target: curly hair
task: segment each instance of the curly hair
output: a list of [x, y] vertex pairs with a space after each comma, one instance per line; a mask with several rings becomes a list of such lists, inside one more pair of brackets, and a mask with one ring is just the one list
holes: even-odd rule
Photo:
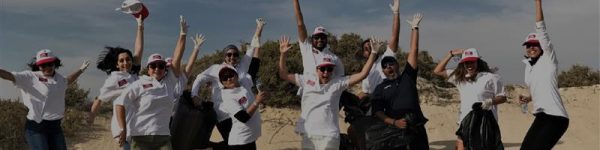
[[[454, 82], [460, 84], [461, 84], [468, 81], [467, 77], [465, 77], [465, 74], [467, 74], [467, 71], [464, 62], [463, 63], [459, 63], [454, 71], [448, 76], [454, 76]], [[477, 62], [477, 71], [480, 72], [487, 72], [494, 73], [495, 71], [489, 68], [488, 63], [481, 59], [478, 59]]]
[[[106, 46], [102, 52], [100, 54], [97, 61], [97, 68], [100, 70], [109, 74], [114, 71], [118, 71], [117, 65], [118, 59], [119, 54], [124, 53], [126, 53], [133, 61], [133, 56], [130, 50], [119, 47], [112, 47]], [[130, 69], [130, 73], [134, 73], [138, 72], [141, 68], [139, 64], [134, 64], [131, 70]]]

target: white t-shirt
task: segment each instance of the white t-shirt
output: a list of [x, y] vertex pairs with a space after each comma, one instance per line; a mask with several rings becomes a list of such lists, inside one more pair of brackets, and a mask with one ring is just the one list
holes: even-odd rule
[[299, 87], [304, 88], [301, 98], [301, 115], [297, 123], [296, 132], [301, 134], [314, 135], [318, 135], [338, 138], [340, 132], [338, 119], [339, 107], [339, 100], [342, 93], [348, 86], [349, 76], [339, 77], [335, 77], [326, 84], [320, 85], [315, 74], [306, 75], [296, 74], [295, 79]]
[[376, 86], [383, 82], [384, 79], [386, 78], [384, 72], [383, 74], [383, 69], [381, 66], [381, 60], [385, 57], [389, 56], [395, 58], [396, 58], [396, 53], [392, 51], [388, 46], [386, 50], [381, 57], [380, 55], [377, 59], [370, 70], [370, 72], [366, 79], [362, 80], [361, 84], [361, 88], [363, 93], [371, 93], [375, 90]]
[[558, 61], [552, 44], [546, 31], [545, 22], [541, 21], [536, 23], [536, 31], [540, 37], [538, 37], [543, 53], [534, 66], [531, 66], [527, 59], [522, 61], [526, 64], [525, 71], [525, 82], [530, 90], [533, 102], [534, 110], [533, 108], [534, 113], [544, 112], [546, 114], [568, 118], [568, 115], [564, 106], [558, 90], [558, 83], [557, 79], [558, 73]]
[[[457, 123], [461, 124], [460, 123], [464, 118], [472, 109], [472, 105], [477, 102], [482, 102], [488, 99], [493, 99], [497, 96], [505, 96], [504, 84], [500, 80], [500, 76], [492, 73], [486, 72], [482, 72], [478, 73], [476, 77], [476, 81], [472, 82], [464, 82], [459, 84], [454, 81], [455, 77], [449, 75], [455, 70], [447, 70], [446, 72], [449, 77], [448, 81], [456, 86], [458, 90], [460, 95], [461, 105], [459, 113], [459, 119]], [[498, 120], [497, 109], [497, 105], [492, 105], [492, 111], [496, 120]]]
[[[113, 71], [105, 81], [103, 85], [100, 89], [100, 94], [98, 95], [98, 99], [104, 102], [112, 102], [120, 96], [126, 87], [140, 78], [136, 75], [132, 75], [127, 72], [117, 71]], [[111, 121], [111, 128], [112, 136], [115, 137], [119, 136], [121, 129], [118, 124], [116, 113], [116, 109], [113, 109], [113, 113]], [[126, 113], [126, 117], [130, 117], [130, 114]]]
[[180, 96], [181, 92], [175, 89], [182, 89], [176, 86], [181, 86], [180, 80], [176, 77], [170, 69], [166, 76], [160, 81], [157, 80], [152, 77], [144, 75], [127, 87], [120, 97], [117, 98], [114, 102], [115, 105], [121, 105], [125, 106], [127, 112], [132, 115], [127, 121], [128, 135], [134, 136], [149, 135], [170, 135], [169, 122], [172, 113], [172, 109], [175, 99]]
[[16, 80], [12, 83], [20, 90], [24, 105], [28, 108], [27, 119], [40, 123], [44, 120], [58, 120], [64, 118], [65, 106], [65, 97], [68, 81], [61, 75], [57, 73], [52, 77], [46, 77], [39, 71], [34, 72], [30, 71], [23, 71], [21, 72], [12, 72], [12, 73]]
[[222, 105], [225, 109], [228, 115], [228, 116], [232, 118], [232, 127], [229, 135], [228, 144], [231, 145], [241, 145], [250, 143], [256, 141], [261, 134], [261, 120], [260, 113], [257, 109], [254, 113], [246, 123], [241, 122], [233, 116], [240, 111], [246, 111], [251, 105], [255, 101], [255, 97], [253, 93], [248, 90], [244, 87], [238, 87], [233, 89], [223, 89], [221, 93], [222, 95], [223, 101]]
[[222, 102], [221, 95], [222, 85], [219, 80], [219, 71], [224, 67], [229, 67], [234, 69], [238, 73], [239, 81], [242, 86], [247, 86], [252, 87], [253, 85], [252, 79], [247, 72], [249, 68], [250, 63], [254, 49], [252, 48], [246, 52], [246, 54], [239, 63], [238, 68], [235, 68], [230, 65], [224, 63], [220, 64], [214, 64], [204, 71], [196, 76], [193, 84], [191, 93], [192, 97], [197, 96], [200, 90], [206, 83], [210, 83], [211, 93], [211, 100], [214, 104], [214, 109], [217, 115], [217, 120], [220, 122], [229, 118], [229, 117], [223, 108], [219, 107]]

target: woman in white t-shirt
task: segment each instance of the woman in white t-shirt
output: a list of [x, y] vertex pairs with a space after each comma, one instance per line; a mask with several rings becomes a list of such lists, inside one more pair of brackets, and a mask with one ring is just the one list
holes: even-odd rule
[[172, 112], [174, 101], [180, 95], [182, 83], [178, 78], [182, 75], [180, 62], [184, 52], [187, 29], [188, 27], [186, 21], [180, 15], [180, 32], [176, 47], [173, 54], [173, 67], [167, 68], [167, 63], [162, 55], [158, 54], [153, 54], [149, 56], [146, 65], [148, 69], [147, 75], [142, 76], [136, 81], [130, 84], [114, 102], [117, 115], [117, 120], [120, 128], [119, 143], [124, 143], [127, 136], [131, 136], [131, 149], [171, 149], [169, 122]]
[[232, 118], [232, 126], [228, 138], [228, 149], [233, 150], [256, 150], [256, 144], [255, 142], [261, 134], [261, 123], [260, 112], [258, 112], [259, 104], [261, 104], [264, 98], [264, 93], [260, 90], [256, 97], [248, 86], [243, 86], [238, 79], [238, 73], [233, 69], [229, 67], [223, 67], [219, 72], [219, 78], [220, 82], [223, 86], [223, 90], [221, 91], [221, 95], [223, 102], [222, 104], [228, 116]]
[[65, 150], [67, 149], [65, 140], [61, 125], [61, 120], [63, 119], [65, 110], [65, 96], [68, 85], [75, 83], [78, 77], [82, 74], [89, 64], [86, 60], [79, 69], [66, 78], [55, 71], [62, 66], [61, 60], [57, 57], [53, 55], [51, 50], [43, 49], [38, 52], [32, 63], [28, 64], [32, 71], [13, 72], [9, 72], [0, 68], [0, 78], [10, 81], [20, 90], [22, 102], [28, 108], [27, 119], [25, 126], [25, 138], [30, 149], [42, 149]]
[[[458, 124], [459, 124], [472, 109], [473, 104], [477, 103], [481, 103], [482, 109], [492, 111], [496, 120], [497, 120], [497, 105], [506, 102], [506, 98], [503, 85], [500, 80], [500, 76], [496, 74], [490, 69], [485, 61], [481, 59], [476, 49], [472, 48], [467, 49], [458, 49], [452, 50], [447, 54], [445, 58], [440, 61], [434, 70], [434, 74], [442, 77], [448, 79], [448, 82], [452, 83], [459, 89], [461, 103], [460, 107]], [[455, 70], [447, 70], [445, 68], [452, 57], [456, 55], [460, 55], [463, 54]], [[460, 150], [464, 149], [465, 146], [460, 135], [458, 137], [456, 144], [456, 148]]]
[[[87, 121], [89, 124], [93, 123], [97, 112], [103, 102], [108, 102], [112, 103], [122, 92], [126, 87], [138, 79], [139, 72], [141, 68], [141, 59], [143, 51], [143, 19], [140, 17], [136, 18], [137, 24], [137, 31], [135, 45], [135, 52], [133, 55], [130, 50], [119, 47], [105, 47], [105, 49], [100, 55], [98, 59], [97, 66], [98, 69], [108, 74], [109, 75], [100, 89], [100, 93], [93, 102]], [[116, 113], [116, 109], [113, 109], [113, 113], [111, 121], [111, 127], [112, 137], [117, 142], [121, 131], [117, 121]], [[121, 146], [125, 150], [131, 149], [129, 143], [125, 142]]]

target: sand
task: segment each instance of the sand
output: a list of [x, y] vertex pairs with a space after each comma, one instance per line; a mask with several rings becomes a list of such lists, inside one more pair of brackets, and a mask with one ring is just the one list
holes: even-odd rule
[[[560, 90], [562, 97], [570, 118], [569, 128], [554, 149], [593, 150], [600, 149], [599, 142], [599, 127], [598, 123], [599, 117], [600, 84], [595, 86], [564, 88]], [[451, 89], [453, 98], [448, 101], [442, 102], [438, 102], [434, 99], [428, 99], [427, 102], [422, 104], [422, 108], [426, 116], [430, 120], [426, 125], [431, 149], [436, 150], [449, 150], [454, 148], [456, 136], [454, 134], [457, 128], [457, 113], [459, 105], [457, 98], [456, 91]], [[293, 132], [295, 122], [299, 115], [299, 110], [286, 108], [265, 108], [261, 110], [263, 122], [262, 127], [262, 135], [257, 142], [258, 149], [299, 149], [301, 137]], [[502, 138], [505, 148], [509, 150], [518, 149], [524, 137], [534, 118], [531, 114], [525, 114], [521, 113], [519, 105], [515, 103], [518, 94], [524, 92], [521, 87], [516, 86], [514, 90], [509, 92], [509, 102], [499, 106], [499, 123], [501, 130]], [[95, 122], [90, 132], [83, 133], [75, 139], [67, 139], [69, 142], [70, 149], [100, 150], [109, 149], [117, 149], [116, 144], [110, 136], [110, 122], [109, 118], [98, 117]], [[344, 134], [349, 124], [343, 123], [343, 113], [340, 113], [340, 127]], [[220, 141], [220, 135], [215, 129], [211, 138], [212, 141]], [[529, 108], [533, 107], [529, 104]]]

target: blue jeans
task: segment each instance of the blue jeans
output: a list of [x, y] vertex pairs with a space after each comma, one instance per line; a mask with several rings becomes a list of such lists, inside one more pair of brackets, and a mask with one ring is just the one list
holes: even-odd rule
[[26, 140], [30, 149], [35, 150], [67, 150], [65, 138], [61, 126], [60, 127], [61, 120], [60, 120], [47, 121], [49, 120], [44, 120], [40, 123], [31, 120], [27, 120], [26, 125], [25, 134]]

